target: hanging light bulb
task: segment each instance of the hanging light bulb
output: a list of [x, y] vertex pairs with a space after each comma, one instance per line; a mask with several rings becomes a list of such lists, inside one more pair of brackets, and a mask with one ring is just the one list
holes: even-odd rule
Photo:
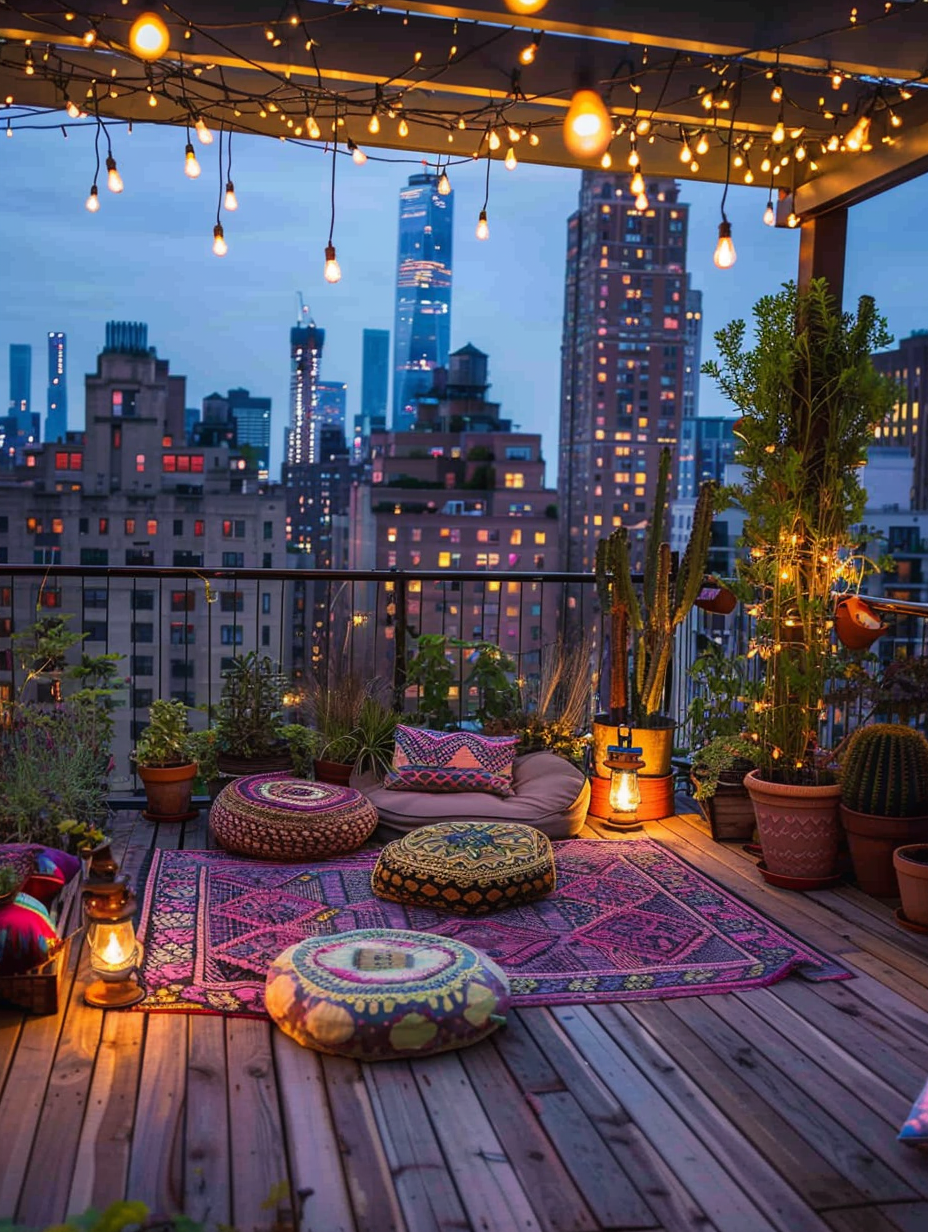
[[828, 152], [835, 152], [839, 149], [840, 143], [839, 136], [835, 133], [830, 136], [826, 147]]
[[521, 50], [518, 57], [521, 64], [526, 66], [532, 64], [535, 60], [538, 48], [538, 42], [536, 37], [533, 41]]
[[696, 146], [696, 153], [702, 156], [708, 152], [709, 148], [709, 143], [707, 135], [702, 131], [699, 136]]
[[352, 138], [348, 137], [346, 144], [348, 149], [351, 153], [352, 159], [355, 164], [362, 167], [366, 162], [368, 157]]
[[380, 132], [380, 122], [376, 111], [373, 110], [367, 127], [370, 134], [375, 135]]
[[601, 168], [608, 171], [612, 166], [612, 157], [608, 149], [602, 156], [600, 163]]
[[801, 144], [794, 149], [794, 157], [798, 163], [805, 160], [807, 153], [805, 146]]
[[642, 174], [637, 170], [635, 174], [632, 178], [630, 185], [630, 189], [631, 193], [637, 196], [645, 191], [645, 183]]
[[534, 131], [530, 131], [528, 135], [528, 141], [533, 147], [537, 147], [540, 143], [540, 137]]
[[643, 212], [649, 208], [649, 201], [644, 189], [635, 197], [635, 207], [639, 212]]
[[487, 240], [489, 237], [489, 229], [487, 215], [487, 211], [481, 208], [475, 233], [478, 240]]
[[512, 12], [519, 15], [530, 15], [541, 10], [545, 7], [547, 0], [505, 0], [506, 7]]
[[488, 145], [490, 150], [495, 151], [499, 149], [501, 145], [501, 139], [495, 130], [491, 130], [488, 139]]
[[896, 113], [891, 110], [890, 113], [890, 123], [892, 127], [897, 128], [901, 127], [903, 123], [902, 118]]
[[712, 110], [714, 103], [714, 97], [711, 91], [705, 93], [702, 98], [702, 105], [705, 110], [710, 111]]
[[513, 147], [510, 146], [505, 157], [504, 164], [507, 170], [511, 171], [515, 169], [518, 163]]
[[771, 135], [771, 140], [776, 144], [781, 144], [785, 139], [785, 128], [782, 120], [778, 120], [776, 125]]
[[749, 166], [745, 172], [743, 178], [745, 184], [752, 184], [755, 178], [753, 172]]
[[141, 14], [130, 27], [129, 36], [129, 45], [134, 54], [145, 60], [155, 60], [164, 55], [170, 44], [170, 36], [167, 26], [159, 15], [149, 11]]
[[642, 117], [636, 122], [635, 130], [638, 135], [644, 136], [648, 134], [651, 128], [651, 123], [650, 119], [646, 117]]
[[633, 169], [639, 168], [640, 162], [640, 156], [636, 148], [633, 146], [630, 151], [628, 158], [628, 165]]
[[195, 122], [194, 127], [198, 138], [201, 144], [206, 145], [212, 144], [213, 140], [213, 135], [208, 127], [202, 117], [198, 117]]
[[326, 246], [325, 253], [324, 277], [327, 282], [334, 284], [340, 281], [341, 277], [341, 270], [337, 260], [335, 246], [331, 243]]
[[582, 88], [574, 92], [563, 126], [563, 139], [568, 150], [577, 158], [597, 158], [607, 149], [612, 137], [612, 126], [608, 112], [599, 94], [594, 89]]
[[118, 171], [115, 158], [111, 155], [106, 158], [107, 180], [107, 186], [110, 191], [117, 194], [122, 192], [124, 187], [122, 179]]
[[764, 173], [768, 173], [771, 169], [771, 160], [766, 156], [761, 163], [761, 171]]
[[406, 119], [401, 117], [398, 127], [398, 135], [403, 138], [407, 137], [409, 133], [409, 128]]
[[68, 99], [66, 105], [66, 111], [69, 117], [73, 119], [84, 118], [86, 113], [82, 112], [76, 104], [72, 100]]
[[848, 148], [853, 151], [858, 151], [866, 144], [870, 128], [870, 119], [868, 115], [862, 115], [854, 126], [846, 136], [845, 141]]
[[321, 131], [315, 118], [312, 114], [307, 117], [306, 127], [308, 136], [313, 140], [318, 140], [321, 135]]
[[99, 211], [100, 207], [98, 188], [96, 184], [93, 184], [90, 189], [90, 192], [84, 206], [88, 212], [95, 213]]
[[191, 179], [195, 179], [199, 177], [201, 170], [200, 165], [197, 160], [193, 145], [189, 141], [185, 147], [185, 162], [184, 171], [186, 176]]
[[522, 133], [511, 125], [509, 125], [507, 129], [507, 133], [510, 143], [513, 144], [520, 142]]
[[783, 97], [783, 90], [781, 85], [778, 80], [772, 88], [770, 98], [775, 103], [780, 103]]
[[787, 218], [787, 227], [794, 228], [798, 226], [800, 222], [799, 216], [791, 211]]
[[224, 209], [230, 212], [234, 212], [238, 208], [238, 204], [233, 182], [230, 179], [226, 184], [224, 200]]
[[768, 201], [763, 216], [763, 221], [766, 226], [775, 226], [775, 211], [772, 199], [768, 199]]
[[831, 80], [832, 88], [836, 90], [840, 88], [843, 82], [843, 75], [840, 71], [836, 70], [832, 73]]
[[83, 34], [82, 41], [85, 47], [89, 48], [94, 46], [97, 41], [97, 32], [95, 28], [92, 27]]
[[679, 154], [679, 159], [684, 165], [690, 163], [692, 160], [693, 155], [685, 134], [682, 139], [682, 145]]
[[213, 229], [213, 238], [212, 250], [215, 255], [222, 257], [226, 255], [228, 251], [228, 247], [221, 224], [217, 223]]
[[713, 260], [716, 267], [722, 270], [731, 268], [736, 261], [737, 255], [731, 237], [731, 224], [724, 219], [719, 225], [718, 234], [718, 241], [713, 256]]
[[449, 196], [452, 190], [450, 181], [446, 171], [442, 171], [437, 187], [437, 192], [443, 196]]

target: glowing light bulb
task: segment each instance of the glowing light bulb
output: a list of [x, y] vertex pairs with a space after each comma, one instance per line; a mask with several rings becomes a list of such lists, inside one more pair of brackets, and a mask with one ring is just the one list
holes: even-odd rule
[[650, 119], [646, 117], [643, 117], [637, 121], [635, 130], [638, 135], [644, 136], [648, 134], [651, 128], [651, 123]]
[[150, 94], [148, 102], [151, 108], [157, 107], [158, 103], [157, 97], [153, 94]]
[[706, 133], [701, 133], [697, 142], [696, 149], [696, 153], [702, 156], [708, 152], [709, 148], [709, 142]]
[[794, 151], [794, 156], [797, 162], [805, 160], [807, 153], [805, 146], [800, 144]]
[[309, 137], [313, 140], [318, 140], [321, 135], [321, 131], [317, 122], [314, 116], [310, 115], [307, 119], [307, 123], [306, 126]]
[[518, 164], [518, 161], [513, 148], [510, 146], [505, 157], [504, 164], [507, 170], [511, 171], [515, 169]]
[[826, 148], [828, 152], [834, 152], [839, 149], [840, 141], [837, 134], [832, 134], [828, 141]]
[[521, 138], [521, 132], [517, 129], [510, 125], [507, 129], [507, 133], [510, 143], [513, 144], [518, 143]]
[[79, 108], [73, 101], [69, 99], [66, 105], [66, 111], [69, 117], [73, 119], [84, 118], [86, 113], [82, 112]]
[[646, 193], [643, 191], [637, 195], [635, 201], [635, 208], [639, 211], [644, 211], [648, 209], [649, 205], [649, 201]]
[[487, 215], [487, 211], [483, 209], [479, 212], [478, 222], [475, 233], [478, 240], [485, 240], [489, 238], [489, 229]]
[[683, 164], [687, 164], [691, 162], [693, 157], [691, 149], [686, 138], [684, 138], [679, 154], [679, 159]]
[[194, 125], [197, 136], [201, 144], [206, 145], [212, 144], [213, 140], [213, 135], [202, 118], [198, 117]]
[[633, 147], [630, 152], [628, 158], [628, 165], [633, 169], [639, 168], [640, 162], [640, 156], [636, 148]]
[[99, 211], [100, 205], [98, 190], [97, 185], [93, 184], [90, 189], [90, 192], [84, 206], [88, 212], [95, 213]]
[[766, 226], [775, 226], [775, 212], [772, 200], [768, 200], [763, 216], [763, 221]]
[[195, 179], [199, 177], [201, 170], [200, 165], [197, 160], [193, 145], [188, 142], [185, 148], [185, 162], [184, 171], [186, 176], [191, 179]]
[[226, 184], [224, 200], [224, 209], [230, 212], [234, 212], [238, 208], [238, 204], [233, 182], [230, 179]]
[[352, 159], [355, 164], [362, 167], [366, 162], [368, 157], [364, 151], [349, 137], [347, 141], [347, 147], [351, 153]]
[[597, 158], [607, 149], [612, 137], [612, 126], [608, 112], [600, 95], [591, 89], [579, 89], [574, 94], [563, 127], [563, 136], [566, 147], [574, 156], [582, 158]]
[[375, 135], [380, 132], [380, 122], [376, 112], [372, 112], [367, 128], [370, 134]]
[[754, 181], [754, 175], [751, 169], [749, 168], [745, 171], [743, 179], [745, 184], [752, 184]]
[[831, 80], [832, 88], [836, 90], [840, 88], [843, 82], [843, 74], [837, 70], [832, 73]]
[[714, 104], [714, 98], [712, 92], [708, 92], [702, 96], [702, 105], [705, 110], [710, 111]]
[[144, 12], [135, 21], [129, 30], [129, 46], [136, 55], [145, 60], [154, 60], [164, 55], [170, 44], [170, 35], [166, 25], [160, 16], [152, 12]]
[[642, 174], [638, 170], [632, 178], [630, 185], [630, 192], [637, 196], [645, 191], [645, 183]]
[[398, 128], [398, 135], [403, 138], [407, 137], [409, 132], [409, 128], [405, 118], [402, 118], [399, 123]]
[[540, 143], [540, 138], [536, 132], [530, 132], [528, 136], [529, 143], [533, 146], [538, 146]]
[[221, 224], [217, 223], [213, 229], [213, 238], [212, 250], [215, 255], [222, 257], [226, 255], [228, 251], [228, 247]]
[[761, 170], [764, 174], [771, 170], [771, 160], [766, 156], [761, 163]]
[[783, 95], [782, 85], [778, 84], [775, 84], [771, 91], [771, 100], [775, 103], [781, 102]]
[[781, 144], [785, 139], [785, 128], [782, 121], [778, 121], [771, 135], [771, 140], [776, 144]]
[[97, 41], [97, 33], [94, 28], [90, 28], [84, 33], [82, 40], [85, 47], [93, 47]]
[[736, 263], [737, 255], [731, 237], [731, 224], [723, 220], [719, 225], [718, 240], [713, 257], [714, 264], [721, 270], [729, 269]]
[[495, 130], [491, 130], [488, 139], [489, 150], [494, 151], [499, 149], [501, 145], [501, 139]]
[[903, 123], [902, 119], [897, 113], [890, 111], [890, 123], [892, 127], [897, 128], [901, 127]]
[[798, 226], [800, 222], [798, 215], [791, 211], [787, 218], [787, 227], [794, 228]]
[[340, 281], [341, 277], [341, 270], [338, 262], [336, 258], [336, 251], [334, 245], [328, 244], [325, 250], [325, 256], [324, 277], [327, 282], [334, 284]]
[[444, 170], [439, 179], [437, 187], [437, 191], [440, 195], [445, 196], [449, 195], [452, 191], [451, 184], [446, 172]]
[[529, 65], [533, 63], [536, 57], [538, 46], [537, 41], [533, 41], [519, 52], [519, 60], [522, 65]]
[[537, 12], [545, 7], [547, 0], [505, 0], [506, 7], [512, 12], [521, 15], [529, 15]]
[[107, 180], [107, 186], [110, 191], [117, 194], [122, 192], [124, 187], [122, 179], [117, 168], [116, 160], [111, 155], [106, 158]]
[[742, 154], [739, 153], [734, 156], [733, 161], [733, 165], [739, 168], [744, 165], [744, 158]]
[[612, 158], [610, 153], [607, 150], [602, 156], [600, 163], [601, 167], [605, 170], [611, 169], [612, 163]]
[[870, 117], [863, 114], [845, 138], [847, 148], [853, 151], [858, 151], [866, 144], [870, 128]]

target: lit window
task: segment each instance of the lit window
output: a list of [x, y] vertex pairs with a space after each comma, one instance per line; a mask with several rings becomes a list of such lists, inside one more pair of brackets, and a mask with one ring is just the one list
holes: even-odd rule
[[174, 473], [177, 469], [177, 456], [173, 454], [166, 454], [162, 456], [162, 471], [168, 473]]
[[397, 527], [388, 527], [387, 532], [387, 541], [390, 543], [395, 543], [397, 540]]
[[145, 454], [137, 454], [135, 460], [136, 473], [142, 473], [145, 469]]
[[421, 528], [417, 527], [412, 529], [411, 534], [411, 541], [416, 543], [421, 542], [422, 536], [422, 532]]
[[83, 453], [71, 453], [69, 456], [69, 466], [71, 470], [82, 470], [83, 464]]
[[51, 525], [52, 532], [56, 534], [62, 534], [64, 529], [62, 518], [53, 518]]
[[639, 472], [635, 472], [634, 480], [635, 484], [640, 485], [646, 483], [646, 473], [642, 471], [637, 471]]
[[125, 535], [134, 535], [136, 531], [136, 522], [134, 518], [126, 518], [124, 524]]
[[146, 533], [150, 536], [156, 535], [158, 530], [158, 520], [153, 518], [154, 519], [148, 519], [146, 525]]
[[68, 469], [68, 456], [67, 452], [55, 452], [55, 468], [61, 470]]
[[194, 535], [197, 537], [202, 537], [205, 533], [205, 522], [202, 520], [195, 520], [194, 525]]
[[100, 535], [104, 535], [108, 534], [109, 522], [108, 518], [104, 517], [100, 517], [98, 523], [98, 532]]
[[451, 562], [451, 552], [443, 551], [438, 553], [438, 568], [450, 568]]
[[522, 489], [525, 485], [525, 478], [523, 473], [519, 472], [506, 472], [504, 481], [506, 489]]
[[516, 546], [521, 545], [522, 541], [522, 532], [521, 528], [517, 528], [510, 533], [510, 544]]
[[546, 532], [535, 532], [534, 541], [536, 545], [545, 545], [546, 541]]
[[169, 435], [165, 435], [162, 439], [162, 447], [170, 448], [173, 443], [173, 438]]

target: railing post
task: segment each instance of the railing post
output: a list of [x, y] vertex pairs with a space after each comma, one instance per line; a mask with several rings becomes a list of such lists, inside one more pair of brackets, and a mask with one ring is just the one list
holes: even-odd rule
[[398, 574], [394, 581], [393, 601], [395, 609], [394, 634], [394, 663], [393, 682], [394, 708], [399, 714], [404, 711], [407, 673], [406, 637], [407, 633], [407, 584], [404, 576]]

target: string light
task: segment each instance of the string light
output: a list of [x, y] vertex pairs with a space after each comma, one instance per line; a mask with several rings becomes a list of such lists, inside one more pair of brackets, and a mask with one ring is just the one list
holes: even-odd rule
[[227, 180], [224, 198], [224, 207], [226, 211], [233, 212], [238, 209], [238, 204], [233, 181]]
[[401, 118], [397, 129], [398, 135], [402, 138], [408, 137], [409, 129], [408, 124], [405, 118]]
[[380, 122], [376, 110], [373, 110], [367, 126], [368, 131], [371, 135], [375, 135], [379, 133], [380, 129]]
[[[237, 210], [238, 204], [233, 182], [231, 176], [231, 166], [232, 164], [231, 155], [232, 132], [230, 128], [227, 138], [227, 156], [226, 179], [224, 202], [224, 207], [226, 211], [233, 212]], [[220, 169], [220, 180], [221, 178], [221, 167]]]
[[491, 129], [488, 138], [488, 146], [491, 151], [495, 151], [499, 149], [501, 145], [501, 140], [497, 132]]
[[529, 143], [534, 147], [537, 147], [540, 143], [540, 138], [537, 133], [533, 131], [529, 131], [528, 138]]
[[450, 195], [452, 191], [451, 184], [446, 170], [442, 170], [437, 187], [437, 191], [439, 195], [446, 196]]
[[92, 183], [89, 194], [84, 206], [88, 212], [95, 213], [99, 211], [100, 205], [97, 183]]
[[72, 100], [68, 99], [65, 108], [67, 114], [71, 119], [86, 118], [86, 113], [81, 111], [80, 109]]
[[106, 159], [107, 181], [107, 186], [110, 191], [116, 194], [122, 193], [124, 188], [123, 180], [118, 171], [116, 161], [110, 152]]
[[530, 15], [539, 11], [545, 7], [547, 0], [505, 0], [506, 7], [512, 12], [518, 15]]
[[197, 117], [194, 126], [197, 136], [201, 144], [206, 145], [212, 144], [213, 140], [213, 134], [206, 124], [202, 117]]
[[591, 88], [581, 87], [574, 92], [563, 126], [563, 139], [568, 150], [577, 158], [595, 158], [604, 153], [612, 138], [612, 126], [608, 112], [600, 95]]
[[635, 130], [638, 135], [645, 136], [650, 132], [651, 126], [651, 120], [646, 117], [642, 117], [636, 122]]
[[511, 171], [515, 169], [518, 164], [518, 161], [514, 149], [510, 146], [505, 157], [504, 164], [507, 170]]
[[35, 71], [33, 56], [31, 49], [27, 47], [25, 55], [24, 70], [26, 76], [33, 76]]
[[600, 163], [602, 169], [607, 170], [612, 167], [612, 157], [608, 149], [602, 156]]
[[787, 218], [787, 226], [791, 228], [797, 227], [800, 222], [800, 217], [791, 211]]
[[486, 160], [487, 165], [486, 169], [485, 194], [484, 202], [478, 216], [478, 221], [475, 233], [478, 240], [483, 241], [489, 239], [489, 231], [487, 211], [489, 192], [489, 187], [491, 160], [488, 156]]
[[519, 130], [510, 125], [507, 130], [507, 134], [512, 145], [519, 142], [521, 138], [521, 134]]
[[330, 227], [327, 244], [325, 250], [324, 279], [331, 284], [339, 282], [342, 276], [340, 266], [337, 260], [335, 247], [333, 241], [335, 214], [335, 183], [337, 159], [337, 140], [332, 142], [332, 163], [330, 189]]
[[679, 155], [680, 161], [685, 165], [690, 163], [693, 157], [691, 149], [689, 145], [688, 139], [681, 129], [681, 139], [682, 143]]
[[642, 194], [645, 190], [645, 181], [640, 171], [637, 171], [632, 178], [630, 185], [630, 192], [636, 196]]
[[531, 43], [524, 47], [519, 54], [519, 62], [524, 66], [528, 66], [534, 62], [537, 54], [539, 42], [541, 36], [538, 34], [534, 34]]
[[843, 82], [843, 75], [840, 71], [836, 70], [832, 72], [831, 81], [832, 89], [836, 90], [840, 89]]
[[772, 199], [769, 198], [764, 212], [763, 219], [764, 224], [768, 226], [775, 226], [775, 212]]
[[736, 251], [732, 240], [732, 229], [726, 215], [725, 208], [730, 182], [733, 138], [735, 114], [734, 109], [729, 125], [727, 148], [725, 183], [721, 203], [721, 221], [719, 225], [717, 243], [713, 256], [714, 265], [721, 270], [729, 269], [735, 264], [737, 257]]
[[185, 159], [184, 172], [188, 179], [195, 179], [199, 177], [201, 173], [201, 168], [196, 157], [193, 145], [188, 141], [185, 147]]
[[860, 117], [856, 123], [846, 136], [845, 141], [847, 148], [853, 151], [858, 151], [866, 144], [870, 129], [871, 122], [869, 115], [865, 114]]
[[784, 125], [782, 119], [779, 119], [771, 135], [772, 142], [776, 144], [781, 144], [785, 139], [786, 134]]
[[213, 229], [213, 239], [212, 250], [215, 255], [222, 257], [226, 255], [228, 251], [228, 245], [225, 239], [222, 225], [217, 222]]
[[306, 127], [308, 136], [313, 140], [318, 140], [321, 136], [321, 131], [314, 115], [310, 114], [307, 118]]
[[695, 149], [697, 154], [703, 156], [709, 151], [709, 143], [707, 135], [703, 131], [699, 136]]
[[144, 12], [135, 21], [129, 30], [129, 45], [132, 51], [143, 60], [153, 61], [164, 55], [170, 44], [170, 35], [166, 25], [158, 14], [151, 12]]
[[352, 138], [348, 137], [346, 143], [347, 147], [351, 154], [353, 162], [358, 166], [362, 166], [367, 162], [368, 156], [357, 144]]

